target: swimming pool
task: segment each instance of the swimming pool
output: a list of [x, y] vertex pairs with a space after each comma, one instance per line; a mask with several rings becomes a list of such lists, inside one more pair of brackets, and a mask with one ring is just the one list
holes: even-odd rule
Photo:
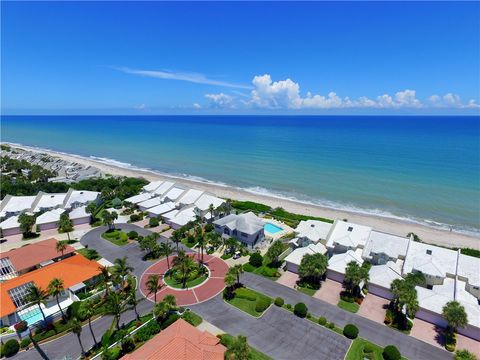
[[31, 310], [30, 310], [23, 313], [19, 313], [20, 318], [23, 320], [27, 321], [28, 325], [32, 325], [38, 322], [39, 321], [43, 320], [43, 317], [41, 313], [40, 309], [36, 308]]
[[264, 231], [273, 234], [275, 234], [283, 230], [284, 229], [274, 224], [270, 223], [266, 223], [264, 226]]

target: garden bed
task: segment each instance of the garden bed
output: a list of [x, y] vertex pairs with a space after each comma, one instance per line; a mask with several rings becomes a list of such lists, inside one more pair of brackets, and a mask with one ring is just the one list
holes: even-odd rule
[[[185, 288], [191, 288], [197, 286], [201, 284], [208, 279], [208, 270], [204, 265], [203, 267], [204, 272], [200, 272], [199, 269], [192, 271], [192, 273], [187, 279]], [[182, 280], [180, 274], [175, 273], [173, 269], [166, 271], [163, 281], [169, 286], [173, 288], [177, 288], [179, 289], [184, 288]]]
[[340, 299], [337, 305], [340, 308], [344, 310], [348, 311], [352, 313], [356, 313], [359, 310], [360, 306], [360, 305], [355, 302], [348, 302], [342, 299]]
[[247, 288], [239, 288], [234, 291], [234, 297], [230, 300], [225, 300], [230, 304], [247, 313], [255, 317], [260, 317], [264, 312], [272, 303], [273, 301], [270, 297]]
[[[248, 355], [248, 360], [273, 360], [265, 354], [250, 346], [248, 346], [250, 351]], [[219, 336], [221, 344], [227, 347], [227, 349], [230, 349], [234, 343], [234, 337], [228, 334], [219, 335]]]
[[120, 230], [116, 229], [114, 230], [109, 230], [105, 232], [101, 235], [104, 239], [118, 246], [123, 246], [128, 244], [128, 235], [124, 232]]

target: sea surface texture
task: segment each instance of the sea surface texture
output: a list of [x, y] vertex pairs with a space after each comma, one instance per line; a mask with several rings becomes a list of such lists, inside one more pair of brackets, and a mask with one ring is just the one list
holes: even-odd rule
[[332, 207], [407, 219], [432, 225], [470, 232], [480, 232], [480, 117], [352, 116], [320, 116], [316, 117], [278, 116], [2, 116], [1, 121], [1, 140], [84, 156], [126, 167], [137, 167], [189, 178], [223, 184], [256, 192]]

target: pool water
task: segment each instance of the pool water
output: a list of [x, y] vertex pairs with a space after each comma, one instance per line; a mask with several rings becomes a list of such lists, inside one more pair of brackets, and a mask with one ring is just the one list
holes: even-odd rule
[[28, 325], [32, 325], [38, 322], [39, 321], [43, 320], [43, 317], [41, 313], [40, 309], [36, 308], [37, 309], [33, 309], [24, 313], [19, 314], [20, 318], [23, 320], [27, 321]]
[[264, 226], [264, 231], [273, 234], [275, 234], [283, 230], [282, 228], [278, 226], [271, 223], [266, 223]]

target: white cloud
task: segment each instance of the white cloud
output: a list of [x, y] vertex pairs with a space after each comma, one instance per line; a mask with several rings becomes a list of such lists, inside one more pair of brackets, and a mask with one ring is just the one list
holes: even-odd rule
[[198, 103], [193, 103], [193, 108], [198, 109], [202, 108], [200, 107], [202, 106]]
[[235, 108], [234, 99], [232, 96], [222, 93], [218, 93], [220, 94], [206, 94], [205, 97], [209, 100], [210, 104], [211, 107], [220, 108]]
[[465, 108], [479, 108], [479, 106], [474, 99], [470, 99], [465, 105], [458, 94], [448, 93], [442, 96], [437, 95], [433, 95], [428, 98], [428, 102], [430, 107], [441, 108], [456, 108], [460, 109]]
[[183, 81], [200, 84], [204, 84], [223, 87], [246, 89], [250, 89], [253, 87], [246, 85], [238, 84], [216, 80], [208, 78], [203, 74], [199, 73], [187, 73], [167, 71], [161, 71], [145, 70], [133, 69], [126, 67], [113, 67], [117, 70], [129, 74], [153, 78], [170, 80], [174, 80]]
[[145, 104], [142, 104], [134, 106], [134, 109], [141, 111], [145, 111], [148, 110], [147, 106]]

